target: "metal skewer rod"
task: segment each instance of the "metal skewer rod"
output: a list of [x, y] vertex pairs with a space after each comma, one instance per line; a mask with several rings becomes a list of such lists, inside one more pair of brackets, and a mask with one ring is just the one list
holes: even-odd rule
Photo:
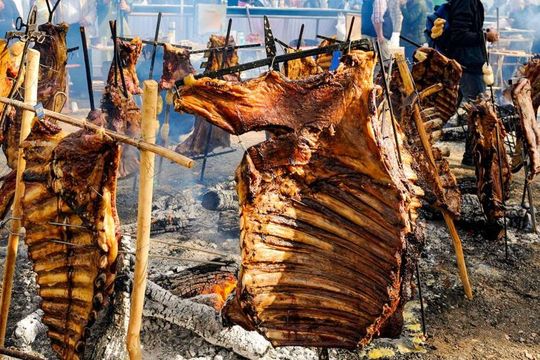
[[159, 37], [159, 32], [162, 18], [162, 14], [160, 11], [158, 14], [157, 22], [155, 30], [153, 49], [150, 67], [149, 74], [149, 79], [152, 80], [153, 78], [153, 74], [155, 62], [155, 60], [157, 52], [157, 41]]
[[[148, 40], [142, 40], [140, 41], [144, 44], [162, 46], [169, 45], [173, 47], [180, 48], [188, 49], [192, 49], [192, 47], [184, 45], [174, 44], [170, 44], [163, 42]], [[130, 37], [119, 36], [117, 38], [123, 41], [130, 41], [134, 40], [134, 38]]]
[[127, 88], [123, 71], [123, 67], [121, 62], [120, 55], [117, 42], [117, 36], [116, 21], [112, 20], [109, 23], [113, 39], [114, 57], [113, 61], [115, 62], [115, 86], [118, 86], [117, 75], [119, 71], [123, 88], [123, 95], [128, 99], [129, 95]]
[[300, 30], [299, 36], [297, 42], [296, 50], [298, 50], [300, 49], [303, 38], [304, 28], [304, 24], [302, 24]]
[[93, 90], [91, 75], [90, 63], [86, 38], [85, 29], [82, 25], [80, 28], [81, 39], [83, 51], [83, 54], [85, 65], [86, 76], [88, 93], [90, 103], [90, 107], [91, 111], [95, 111], [95, 104]]
[[[209, 128], [207, 132], [203, 159], [200, 177], [200, 182], [204, 182], [204, 177], [207, 161], [208, 154], [210, 146], [212, 135], [213, 129], [213, 125], [209, 123]], [[229, 43], [229, 39], [232, 26], [232, 19], [229, 19], [225, 39], [225, 45], [222, 54], [222, 59], [220, 69], [222, 69], [225, 67], [228, 54], [227, 47]]]

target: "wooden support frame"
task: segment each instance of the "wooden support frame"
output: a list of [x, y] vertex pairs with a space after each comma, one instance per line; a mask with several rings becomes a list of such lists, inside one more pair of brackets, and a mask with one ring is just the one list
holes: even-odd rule
[[[140, 339], [140, 334], [142, 323], [142, 316], [147, 282], [148, 260], [150, 244], [151, 215], [152, 207], [155, 154], [145, 150], [141, 151], [140, 172], [140, 179], [138, 203], [137, 230], [137, 240], [135, 266], [131, 300], [130, 318], [127, 337], [127, 347], [129, 354], [131, 360], [141, 360], [142, 358]], [[156, 133], [156, 126], [158, 86], [157, 82], [153, 80], [148, 80], [144, 82], [143, 104], [142, 109], [142, 136], [145, 142], [155, 143]]]
[[[16, 262], [20, 237], [22, 210], [22, 200], [25, 190], [24, 182], [22, 180], [23, 174], [26, 167], [26, 161], [24, 157], [24, 150], [22, 144], [31, 131], [34, 115], [31, 111], [25, 110], [22, 115], [17, 162], [15, 193], [12, 208], [12, 217], [11, 228], [8, 243], [2, 283], [2, 292], [0, 300], [0, 347], [4, 346], [7, 324], [9, 313]], [[39, 51], [32, 49], [28, 50], [24, 84], [25, 90], [24, 99], [26, 103], [33, 104], [37, 104], [37, 97], [40, 55]]]
[[[455, 250], [459, 274], [466, 296], [470, 301], [473, 297], [472, 289], [469, 278], [460, 238], [451, 215], [447, 210], [441, 209], [445, 222], [449, 230]], [[435, 161], [431, 146], [422, 118], [419, 104], [416, 101], [413, 105], [413, 113], [412, 117], [417, 129], [422, 145], [427, 156], [433, 172], [438, 182], [441, 181]], [[396, 60], [406, 96], [412, 96], [415, 92], [415, 86], [411, 74], [404, 57], [402, 54], [396, 54]]]

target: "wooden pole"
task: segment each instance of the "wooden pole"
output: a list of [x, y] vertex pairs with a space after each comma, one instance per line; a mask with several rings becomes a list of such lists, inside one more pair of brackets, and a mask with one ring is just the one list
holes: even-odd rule
[[[0, 347], [3, 347], [5, 338], [10, 305], [17, 254], [20, 236], [22, 212], [22, 199], [24, 195], [25, 188], [22, 179], [26, 164], [22, 143], [30, 133], [32, 126], [34, 116], [33, 112], [25, 110], [22, 115], [17, 163], [15, 193], [12, 209], [12, 216], [11, 229], [9, 237], [3, 275], [2, 292], [0, 302]], [[24, 99], [26, 103], [33, 104], [37, 104], [37, 99], [38, 79], [40, 54], [37, 50], [29, 49], [28, 51], [24, 84], [25, 90]]]
[[[53, 118], [61, 122], [69, 124], [77, 127], [91, 130], [99, 133], [100, 132], [108, 136], [114, 140], [120, 142], [136, 147], [140, 150], [144, 150], [149, 151], [166, 158], [180, 165], [189, 168], [191, 168], [195, 165], [193, 160], [173, 151], [142, 140], [137, 140], [130, 137], [102, 127], [83, 120], [71, 117], [67, 115], [44, 109], [44, 115], [48, 117]], [[33, 106], [24, 102], [14, 100], [4, 97], [0, 97], [0, 102], [21, 108], [35, 113]]]
[[[445, 221], [451, 235], [456, 255], [459, 274], [466, 295], [469, 300], [473, 299], [472, 288], [469, 279], [461, 241], [455, 226], [453, 218], [447, 210], [441, 209]], [[413, 110], [413, 119], [417, 128], [422, 145], [427, 156], [436, 180], [442, 188], [441, 181], [435, 161], [430, 142], [427, 135], [422, 118], [419, 105], [415, 102]], [[414, 83], [404, 58], [402, 54], [396, 54], [396, 59], [406, 95], [409, 96], [415, 92]]]
[[[155, 155], [148, 151], [143, 150], [140, 155], [141, 159], [140, 164], [140, 179], [138, 203], [137, 234], [136, 257], [131, 301], [130, 318], [127, 337], [127, 347], [131, 360], [142, 360], [140, 340], [140, 336], [142, 317], [147, 280], [148, 261], [151, 223], [151, 217], [153, 190], [154, 165]], [[156, 114], [158, 90], [157, 82], [153, 80], [148, 80], [144, 82], [144, 89], [142, 111], [142, 136], [145, 141], [153, 143], [156, 137]]]

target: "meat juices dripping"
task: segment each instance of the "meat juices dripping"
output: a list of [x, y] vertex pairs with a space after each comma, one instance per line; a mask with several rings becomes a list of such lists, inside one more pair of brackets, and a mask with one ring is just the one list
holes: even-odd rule
[[[134, 100], [133, 95], [142, 93], [136, 71], [136, 64], [141, 53], [142, 49], [142, 42], [138, 37], [130, 41], [132, 42], [117, 40], [117, 45], [119, 53], [119, 57], [122, 64], [124, 77], [128, 96], [125, 98], [120, 70], [115, 71], [114, 64], [111, 64], [105, 89], [101, 102], [101, 111], [98, 110], [88, 115], [88, 120], [96, 124], [129, 136], [133, 138], [139, 138], [141, 131], [140, 127], [141, 121], [141, 112]], [[128, 145], [121, 145], [122, 153], [119, 175], [120, 178], [130, 175], [139, 170], [139, 154], [135, 147]]]
[[434, 207], [447, 210], [455, 217], [459, 217], [461, 210], [461, 193], [455, 177], [450, 168], [448, 161], [443, 157], [440, 149], [434, 145], [440, 136], [443, 127], [457, 110], [458, 89], [462, 73], [461, 67], [457, 62], [446, 57], [433, 49], [427, 48], [420, 48], [415, 55], [415, 62], [412, 69], [412, 76], [419, 93], [439, 83], [443, 84], [443, 90], [430, 95], [419, 101], [422, 109], [421, 115], [430, 141], [432, 150], [441, 180], [441, 185], [437, 180], [429, 164], [429, 160], [425, 152], [413, 118], [413, 110], [405, 96], [403, 89], [403, 83], [398, 69], [394, 68], [392, 83], [393, 104], [396, 117], [407, 138], [405, 145], [414, 157], [413, 167], [418, 174], [421, 186], [426, 192], [425, 200]]
[[[188, 156], [194, 156], [204, 154], [206, 146], [207, 135], [209, 130], [210, 125], [204, 117], [197, 116], [195, 120], [194, 128], [192, 134], [183, 142], [176, 147], [175, 151]], [[238, 65], [238, 59], [237, 50], [228, 51], [224, 64], [222, 51], [216, 50], [209, 51], [209, 55], [207, 59], [209, 66], [207, 67], [208, 71], [214, 71], [222, 68], [226, 68]], [[218, 128], [213, 128], [208, 151], [210, 152], [219, 147], [230, 147], [230, 135]], [[225, 47], [225, 36], [211, 35], [208, 44], [208, 48]], [[237, 74], [225, 75], [224, 79], [230, 81], [239, 81], [241, 77]], [[230, 36], [228, 45], [235, 46], [234, 39]]]
[[514, 105], [520, 116], [520, 120], [518, 124], [516, 140], [517, 142], [515, 151], [519, 154], [516, 155], [520, 157], [524, 144], [530, 161], [528, 179], [531, 180], [540, 172], [540, 128], [536, 120], [536, 112], [532, 103], [531, 94], [531, 87], [530, 82], [526, 79], [520, 79], [512, 88], [512, 96]]
[[[68, 26], [65, 24], [54, 25], [50, 23], [39, 25], [39, 30], [45, 34], [45, 41], [41, 44], [35, 43], [34, 48], [40, 52], [39, 82], [38, 87], [38, 96], [37, 100], [42, 103], [45, 109], [60, 111], [63, 109], [54, 109], [54, 96], [60, 92], [65, 92], [67, 83], [67, 73], [65, 68], [67, 63], [67, 52], [66, 37]], [[7, 159], [7, 163], [10, 168], [15, 169], [17, 160], [20, 127], [23, 110], [12, 106], [4, 121], [2, 130], [3, 134], [2, 146]], [[18, 91], [14, 94], [13, 98], [20, 101], [24, 100], [22, 93]]]
[[276, 346], [353, 347], [366, 344], [379, 333], [395, 334], [401, 331], [403, 305], [409, 294], [411, 257], [415, 256], [417, 229], [415, 222], [422, 192], [414, 183], [415, 175], [411, 167], [411, 156], [405, 148], [400, 148], [404, 161], [403, 168], [399, 165], [391, 129], [378, 119], [375, 103], [375, 89], [372, 82], [374, 59], [373, 53], [356, 52], [343, 58], [344, 66], [334, 73], [327, 73], [292, 82], [276, 71], [242, 83], [210, 79], [188, 80], [176, 102], [176, 109], [205, 117], [216, 126], [237, 135], [252, 131], [280, 129], [281, 134], [248, 149], [236, 173], [237, 186], [241, 207], [241, 246], [242, 260], [238, 286], [221, 313], [225, 318], [250, 330], [257, 330]]
[[[484, 99], [478, 99], [467, 107], [468, 113], [468, 124], [472, 138], [477, 187], [477, 193], [489, 225], [486, 233], [488, 237], [498, 239], [503, 235], [502, 228], [496, 220], [503, 218], [504, 214], [503, 201], [509, 198], [510, 190], [511, 171], [504, 143], [504, 139], [506, 135], [503, 124], [494, 112], [492, 103]], [[496, 126], [499, 126], [499, 139], [497, 140]], [[500, 163], [502, 163], [502, 185]]]
[[163, 72], [159, 84], [160, 88], [166, 90], [172, 90], [176, 81], [180, 80], [191, 74], [195, 74], [196, 72], [190, 61], [190, 53], [188, 49], [175, 47], [169, 44], [165, 44], [164, 48], [163, 63]]

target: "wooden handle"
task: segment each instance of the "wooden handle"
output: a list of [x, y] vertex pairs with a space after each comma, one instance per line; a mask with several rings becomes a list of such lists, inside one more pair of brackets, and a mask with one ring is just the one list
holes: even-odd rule
[[[146, 142], [142, 140], [136, 140], [125, 135], [95, 125], [84, 120], [77, 119], [66, 115], [45, 109], [44, 114], [49, 117], [76, 127], [89, 129], [98, 132], [102, 132], [114, 140], [120, 142], [136, 147], [140, 150], [144, 150], [149, 151], [166, 158], [180, 165], [191, 169], [195, 163], [192, 159], [168, 149], [162, 147], [155, 144]], [[14, 100], [4, 97], [0, 97], [0, 102], [34, 112], [35, 111], [32, 105], [20, 101]]]
[[[138, 203], [136, 259], [135, 263], [134, 278], [131, 299], [130, 319], [128, 328], [127, 341], [127, 347], [131, 360], [142, 360], [140, 340], [140, 336], [142, 317], [147, 280], [148, 261], [150, 237], [152, 203], [155, 154], [146, 150], [141, 150], [140, 173], [140, 179]], [[158, 86], [156, 81], [147, 79], [144, 83], [144, 88], [142, 112], [142, 136], [144, 141], [150, 143], [155, 143], [156, 137], [156, 101], [158, 94]]]
[[[22, 199], [24, 195], [25, 188], [22, 178], [26, 165], [22, 144], [30, 133], [33, 124], [34, 114], [32, 111], [24, 110], [22, 116], [19, 143], [16, 174], [16, 182], [15, 193], [12, 208], [12, 215], [11, 230], [9, 236], [3, 277], [2, 292], [0, 303], [0, 347], [4, 346], [5, 337], [11, 299], [12, 288], [19, 242], [20, 236], [22, 212]], [[27, 55], [27, 59], [24, 84], [25, 90], [24, 99], [27, 104], [37, 104], [37, 96], [40, 54], [37, 50], [29, 49]]]

